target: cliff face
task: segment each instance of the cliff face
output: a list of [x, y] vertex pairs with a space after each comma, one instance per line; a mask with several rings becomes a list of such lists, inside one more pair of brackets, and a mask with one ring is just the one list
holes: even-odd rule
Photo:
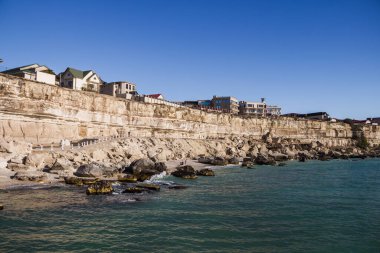
[[[207, 139], [236, 137], [249, 137], [255, 139], [261, 139], [263, 135], [269, 132], [275, 137], [294, 140], [301, 143], [309, 143], [313, 141], [318, 141], [329, 146], [345, 146], [351, 144], [352, 131], [348, 124], [305, 120], [295, 120], [290, 118], [268, 119], [244, 119], [234, 115], [207, 113], [202, 111], [181, 107], [177, 108], [164, 105], [147, 104], [88, 92], [71, 90], [0, 74], [0, 138], [26, 141], [36, 144], [58, 143], [61, 139], [77, 140], [84, 138], [113, 135], [123, 133], [132, 137], [178, 138]], [[380, 128], [376, 126], [369, 126], [362, 129], [371, 144], [380, 144]]]

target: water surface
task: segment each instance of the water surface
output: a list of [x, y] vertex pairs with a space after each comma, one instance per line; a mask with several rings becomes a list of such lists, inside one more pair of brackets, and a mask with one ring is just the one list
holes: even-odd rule
[[[202, 177], [193, 181], [179, 179], [170, 176], [162, 179], [167, 182], [171, 181], [191, 186], [183, 190], [170, 190], [163, 186], [161, 192], [134, 196], [125, 194], [106, 196], [85, 196], [85, 189], [67, 186], [46, 188], [32, 190], [13, 190], [6, 192], [0, 192], [0, 201], [4, 203], [5, 209], [0, 212], [0, 252], [65, 252], [69, 251], [84, 252], [380, 252], [380, 159], [345, 161], [338, 160], [326, 162], [314, 161], [305, 163], [291, 162], [285, 167], [257, 166], [257, 170], [238, 167], [216, 169], [216, 177]], [[138, 196], [142, 201], [132, 202], [132, 198]]]

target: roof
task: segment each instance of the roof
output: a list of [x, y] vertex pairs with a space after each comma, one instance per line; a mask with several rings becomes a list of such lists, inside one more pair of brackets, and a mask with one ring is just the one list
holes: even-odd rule
[[42, 67], [46, 68], [46, 70], [37, 70], [39, 71], [52, 74], [55, 75], [54, 71], [53, 71], [49, 68], [47, 66], [36, 64], [38, 63], [36, 63], [32, 64], [26, 65], [11, 69], [3, 71], [2, 73], [9, 74], [24, 72], [35, 73], [37, 68], [41, 68]]
[[71, 73], [74, 76], [72, 77], [83, 79], [86, 75], [92, 71], [93, 70], [89, 70], [83, 71], [69, 67], [68, 67], [65, 72], [67, 71]]
[[159, 98], [159, 97], [164, 95], [161, 94], [152, 94], [148, 95], [145, 96], [149, 97], [154, 98]]

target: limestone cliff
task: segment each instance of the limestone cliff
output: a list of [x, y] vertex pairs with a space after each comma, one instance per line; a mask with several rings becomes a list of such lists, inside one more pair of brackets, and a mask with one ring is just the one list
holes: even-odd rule
[[[328, 146], [346, 146], [352, 143], [352, 131], [350, 125], [344, 123], [340, 123], [282, 118], [271, 119], [263, 118], [244, 118], [233, 115], [206, 112], [183, 107], [172, 107], [165, 105], [149, 104], [112, 97], [89, 92], [77, 91], [40, 83], [6, 75], [0, 74], [0, 138], [30, 142], [34, 144], [42, 144], [57, 143], [63, 138], [73, 140], [102, 136], [115, 135], [123, 133], [132, 137], [207, 139], [219, 139], [237, 137], [246, 137], [259, 140], [266, 133], [270, 132], [272, 136], [296, 141], [300, 143], [309, 143], [313, 141], [318, 141]], [[371, 144], [380, 144], [380, 126], [365, 126], [363, 131]]]

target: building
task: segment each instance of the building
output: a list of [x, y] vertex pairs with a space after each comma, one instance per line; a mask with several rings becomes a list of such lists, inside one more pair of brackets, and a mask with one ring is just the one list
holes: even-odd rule
[[380, 117], [377, 117], [373, 118], [367, 118], [367, 121], [371, 122], [370, 123], [379, 125], [380, 123]]
[[262, 102], [254, 102], [240, 101], [239, 104], [239, 113], [243, 115], [247, 115], [266, 116], [266, 110], [267, 106], [264, 100], [262, 98]]
[[110, 95], [116, 97], [121, 97], [129, 99], [131, 99], [132, 95], [137, 95], [136, 86], [135, 84], [129, 82], [121, 81], [117, 82], [106, 83], [106, 84], [100, 86], [100, 93], [103, 94]]
[[146, 95], [146, 97], [148, 97], [156, 99], [164, 100], [164, 96], [161, 94], [149, 94], [151, 95]]
[[303, 114], [296, 113], [292, 113], [284, 114], [281, 116], [288, 117], [303, 118], [308, 119], [325, 120], [329, 119], [330, 117], [328, 113], [324, 112], [317, 112], [313, 113]]
[[55, 73], [49, 68], [43, 65], [35, 64], [32, 64], [24, 66], [7, 70], [2, 72], [2, 73], [16, 76], [31, 80], [32, 80], [44, 83], [55, 85]]
[[211, 100], [197, 100], [193, 101], [185, 101], [179, 104], [181, 104], [181, 105], [193, 108], [199, 108], [197, 109], [206, 108], [211, 108], [212, 106]]
[[281, 114], [281, 107], [275, 106], [273, 106], [267, 105], [266, 110], [266, 115], [269, 116], [280, 116]]
[[234, 114], [240, 113], [239, 112], [239, 102], [235, 97], [229, 96], [221, 97], [213, 96], [212, 101], [211, 99], [211, 104], [215, 109], [220, 110]]
[[61, 86], [64, 87], [77, 90], [81, 90], [99, 92], [100, 88], [103, 83], [101, 79], [95, 72], [91, 70], [83, 71], [68, 67], [64, 72], [59, 74], [58, 78]]

